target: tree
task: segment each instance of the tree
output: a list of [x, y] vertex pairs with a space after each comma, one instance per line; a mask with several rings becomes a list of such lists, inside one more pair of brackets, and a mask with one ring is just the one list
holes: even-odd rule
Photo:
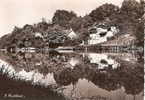
[[52, 19], [52, 23], [55, 24], [57, 24], [64, 27], [69, 27], [69, 22], [73, 17], [77, 17], [75, 13], [71, 11], [71, 12], [64, 10], [57, 10], [54, 15]]
[[142, 21], [136, 24], [136, 31], [134, 35], [136, 36], [138, 43], [138, 45], [143, 46], [144, 46], [144, 22]]
[[144, 8], [142, 4], [142, 2], [140, 2], [140, 3], [135, 0], [124, 0], [122, 4], [121, 11], [121, 13], [128, 15], [130, 17], [132, 17], [136, 19], [141, 17], [142, 15], [143, 17], [144, 12]]
[[21, 32], [22, 29], [16, 26], [15, 26], [12, 32], [12, 34], [16, 34]]
[[79, 33], [80, 40], [82, 40], [87, 41], [89, 37], [89, 34], [88, 29], [84, 28], [83, 28], [79, 31], [80, 35]]
[[36, 25], [35, 26], [35, 31], [43, 33], [44, 32], [48, 29], [48, 23], [44, 20], [46, 19], [42, 19], [42, 22], [40, 22]]
[[78, 31], [82, 29], [83, 28], [87, 28], [91, 26], [92, 26], [93, 22], [91, 17], [87, 15], [83, 17], [79, 17], [75, 18], [76, 17], [72, 18], [73, 19], [69, 21], [71, 22], [69, 22], [71, 27], [74, 31]]
[[116, 6], [112, 4], [107, 4], [107, 3], [99, 7], [92, 11], [92, 12], [88, 15], [92, 17], [93, 21], [103, 20], [107, 17], [110, 17], [111, 15], [119, 12], [119, 7]]
[[22, 29], [24, 33], [29, 33], [29, 34], [34, 32], [34, 29], [32, 25], [27, 24], [25, 25], [24, 25], [23, 29]]

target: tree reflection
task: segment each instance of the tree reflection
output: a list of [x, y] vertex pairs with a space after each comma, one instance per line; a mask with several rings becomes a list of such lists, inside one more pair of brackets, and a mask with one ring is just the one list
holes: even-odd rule
[[17, 76], [9, 77], [8, 78], [8, 73], [2, 73], [3, 68], [2, 70], [1, 68], [0, 73], [0, 97], [6, 97], [4, 98], [8, 97], [15, 96], [15, 95], [20, 96], [23, 98], [27, 98], [28, 100], [28, 98], [39, 97], [47, 97], [47, 99], [54, 100], [65, 100], [65, 97], [59, 93], [54, 91], [51, 86], [45, 87], [41, 85], [38, 84], [32, 85], [32, 82], [31, 81], [27, 81], [20, 79], [16, 79], [15, 77]]
[[[132, 61], [127, 61], [117, 58], [119, 56], [110, 56], [109, 61], [113, 64], [112, 62], [119, 63], [117, 67], [113, 68], [114, 67], [109, 67], [107, 58], [100, 59], [102, 57], [99, 57], [99, 59], [96, 63], [92, 63], [88, 57], [81, 54], [69, 53], [70, 54], [62, 53], [61, 54], [57, 52], [43, 53], [38, 53], [34, 52], [32, 53], [26, 52], [28, 53], [20, 52], [19, 53], [7, 54], [1, 54], [1, 56], [0, 57], [10, 64], [14, 66], [15, 69], [19, 71], [23, 69], [27, 71], [36, 70], [40, 73], [41, 73], [45, 76], [49, 73], [53, 73], [54, 77], [55, 80], [58, 86], [68, 86], [71, 84], [76, 85], [79, 79], [85, 79], [92, 82], [94, 84], [99, 87], [108, 91], [112, 91], [122, 88], [120, 87], [124, 87], [127, 94], [131, 94], [134, 95], [138, 94], [143, 91], [143, 87], [144, 77], [143, 67], [142, 63], [137, 62], [135, 63], [130, 62]], [[71, 58], [76, 59], [80, 62], [76, 63], [73, 67], [70, 63]], [[20, 87], [23, 87], [22, 82], [21, 85], [18, 81], [14, 81], [14, 87], [15, 85], [15, 87], [19, 86], [15, 84], [20, 84]], [[105, 64], [105, 66], [100, 69], [98, 67], [100, 63]], [[10, 90], [7, 88], [5, 88], [1, 91], [6, 91], [6, 93]], [[42, 93], [42, 94], [38, 92], [38, 94], [44, 95], [48, 95], [43, 92]], [[1, 84], [6, 85], [7, 82], [3, 81], [2, 82], [4, 82]], [[41, 89], [37, 90], [41, 92]], [[112, 61], [115, 59], [117, 61]], [[36, 90], [32, 89], [30, 89], [34, 91]], [[24, 95], [30, 95], [28, 94], [30, 93], [26, 94]], [[142, 61], [139, 58], [140, 62]], [[12, 81], [11, 84], [13, 80], [9, 80]], [[34, 85], [33, 88], [35, 88]], [[0, 79], [3, 80], [5, 79]], [[9, 85], [8, 83], [7, 86]]]

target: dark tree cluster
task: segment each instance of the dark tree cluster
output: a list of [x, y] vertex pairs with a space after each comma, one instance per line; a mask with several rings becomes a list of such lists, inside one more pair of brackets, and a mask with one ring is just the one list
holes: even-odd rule
[[117, 14], [119, 11], [119, 7], [116, 6], [112, 4], [103, 4], [103, 5], [99, 7], [92, 11], [89, 15], [92, 17], [93, 21], [103, 20], [108, 17], [109, 17], [114, 14]]
[[122, 13], [127, 15], [131, 18], [137, 19], [135, 18], [141, 18], [143, 16], [144, 12], [143, 4], [142, 3], [144, 2], [141, 1], [140, 3], [135, 0], [124, 0], [124, 2], [122, 4], [121, 11]]
[[69, 22], [72, 18], [76, 18], [78, 16], [73, 12], [71, 10], [71, 12], [64, 10], [57, 10], [54, 14], [53, 18], [52, 19], [53, 24], [57, 24], [64, 27], [69, 27]]

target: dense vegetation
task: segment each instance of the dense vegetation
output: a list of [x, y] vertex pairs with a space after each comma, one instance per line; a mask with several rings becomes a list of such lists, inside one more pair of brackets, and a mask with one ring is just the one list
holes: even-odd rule
[[[134, 0], [124, 0], [121, 7], [120, 8], [112, 4], [104, 4], [101, 6], [91, 11], [88, 15], [81, 17], [76, 15], [73, 11], [59, 10], [55, 12], [51, 23], [46, 22], [48, 21], [43, 20], [40, 22], [36, 24], [32, 25], [26, 25], [22, 28], [16, 27], [14, 29], [11, 33], [4, 36], [0, 39], [0, 48], [4, 48], [19, 47], [19, 48], [26, 47], [34, 47], [39, 48], [49, 46], [56, 47], [59, 45], [77, 45], [83, 42], [82, 41], [82, 40], [86, 41], [87, 40], [90, 33], [89, 33], [88, 29], [93, 25], [102, 22], [104, 22], [109, 25], [116, 25], [119, 27], [121, 35], [122, 34], [126, 34], [128, 33], [133, 35], [136, 36], [137, 40], [137, 44], [143, 44], [143, 37], [144, 29], [143, 22], [144, 18], [142, 17], [144, 13], [144, 1], [142, 0], [138, 2]], [[67, 36], [69, 31], [71, 28], [77, 34], [79, 38], [73, 39], [72, 39]], [[36, 34], [38, 34], [39, 33], [38, 37]]]

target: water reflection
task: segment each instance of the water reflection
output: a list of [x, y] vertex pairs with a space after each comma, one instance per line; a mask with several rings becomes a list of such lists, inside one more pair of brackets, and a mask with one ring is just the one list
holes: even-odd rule
[[[142, 54], [120, 53], [122, 54], [116, 53], [105, 53], [101, 54], [95, 53], [91, 53], [61, 52], [61, 53], [54, 51], [39, 53], [35, 52], [28, 52], [6, 53], [0, 53], [0, 70], [1, 68], [0, 75], [1, 82], [0, 91], [0, 96], [4, 97], [7, 96], [14, 96], [12, 95], [24, 97], [35, 96], [46, 96], [54, 99], [49, 100], [59, 100], [63, 99], [78, 100], [143, 100], [143, 81], [144, 83], [143, 61]], [[28, 90], [31, 89], [31, 91]]]

